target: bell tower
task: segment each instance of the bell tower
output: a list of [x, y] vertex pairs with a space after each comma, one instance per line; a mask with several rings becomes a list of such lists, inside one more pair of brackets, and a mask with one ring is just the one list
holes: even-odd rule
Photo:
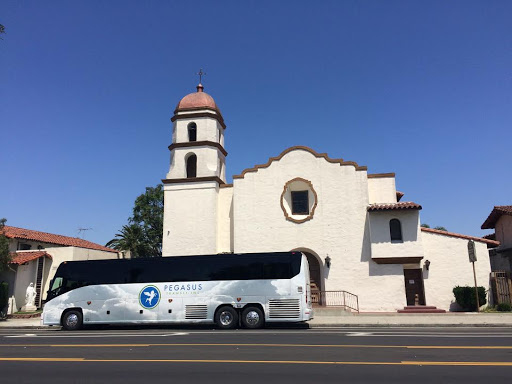
[[162, 256], [169, 256], [217, 253], [217, 218], [219, 186], [225, 183], [225, 160], [227, 153], [224, 148], [224, 134], [226, 127], [222, 115], [213, 98], [205, 92], [203, 85], [199, 82], [196, 92], [186, 95], [178, 104], [171, 119], [172, 125], [172, 142], [170, 146], [170, 168], [164, 180], [164, 214]]

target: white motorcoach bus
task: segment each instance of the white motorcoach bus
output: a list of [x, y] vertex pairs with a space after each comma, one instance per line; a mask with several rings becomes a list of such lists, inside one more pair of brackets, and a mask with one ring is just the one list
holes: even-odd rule
[[303, 322], [313, 318], [311, 298], [309, 268], [306, 256], [300, 252], [274, 253], [232, 254], [110, 260], [78, 261], [65, 262], [60, 265], [50, 285], [41, 320], [46, 325], [62, 325], [65, 330], [77, 330], [84, 324], [160, 323], [215, 323], [219, 328], [230, 329], [241, 325], [247, 328], [262, 328], [266, 322]]

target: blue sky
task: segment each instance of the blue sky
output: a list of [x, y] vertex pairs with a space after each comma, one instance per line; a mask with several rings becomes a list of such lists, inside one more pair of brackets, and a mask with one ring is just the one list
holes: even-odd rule
[[455, 232], [480, 236], [487, 232], [479, 229], [494, 205], [511, 205], [512, 181], [510, 144], [512, 137], [512, 21], [512, 1], [132, 1], [3, 1], [0, 5], [0, 21], [7, 31], [0, 43], [0, 131], [2, 136], [0, 156], [0, 217], [6, 217], [10, 225], [77, 237], [78, 228], [93, 228], [81, 236], [104, 245], [128, 221], [135, 197], [164, 178], [169, 166], [170, 118], [179, 99], [194, 91], [200, 66], [207, 72], [203, 84], [222, 110], [226, 123], [227, 180], [244, 169], [263, 163], [292, 145], [306, 145], [319, 152], [368, 166], [368, 173], [396, 172], [397, 189], [405, 193], [403, 200], [421, 203], [421, 222], [444, 226]]

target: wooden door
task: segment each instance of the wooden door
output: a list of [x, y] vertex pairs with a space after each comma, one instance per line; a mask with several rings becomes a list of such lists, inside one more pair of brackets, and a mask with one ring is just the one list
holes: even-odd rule
[[405, 288], [406, 294], [407, 305], [411, 306], [415, 305], [415, 298], [418, 294], [419, 305], [425, 305], [425, 300], [422, 269], [404, 269]]

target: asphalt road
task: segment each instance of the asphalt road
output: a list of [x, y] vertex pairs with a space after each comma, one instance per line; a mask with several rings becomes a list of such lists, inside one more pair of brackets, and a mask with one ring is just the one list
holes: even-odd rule
[[112, 328], [67, 332], [59, 330], [0, 330], [0, 382], [5, 383], [151, 383], [155, 382], [180, 383], [336, 383], [344, 382], [363, 383], [449, 383], [453, 382], [476, 383], [509, 383], [512, 376], [512, 328], [356, 328], [305, 329], [297, 328], [223, 331], [207, 328]]

